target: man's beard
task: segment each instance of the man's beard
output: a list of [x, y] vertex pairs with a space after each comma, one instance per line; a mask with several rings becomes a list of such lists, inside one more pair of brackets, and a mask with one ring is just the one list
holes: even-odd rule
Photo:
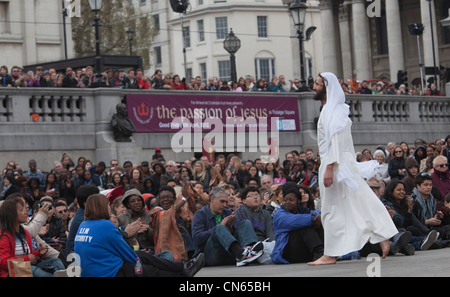
[[313, 100], [318, 101], [326, 100], [326, 89], [324, 88], [320, 89], [322, 90], [315, 92], [317, 93], [313, 96]]

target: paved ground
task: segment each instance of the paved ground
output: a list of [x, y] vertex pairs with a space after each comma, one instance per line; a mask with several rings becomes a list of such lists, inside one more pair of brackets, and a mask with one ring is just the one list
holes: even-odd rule
[[412, 256], [405, 256], [401, 254], [390, 256], [385, 259], [377, 258], [362, 258], [358, 260], [353, 260], [341, 261], [334, 265], [319, 266], [313, 267], [306, 264], [270, 265], [253, 264], [248, 266], [240, 267], [231, 266], [211, 267], [205, 267], [197, 273], [196, 277], [304, 277], [365, 277], [370, 276], [393, 277], [431, 277], [435, 276], [450, 277], [450, 248], [444, 248], [446, 249], [422, 251], [417, 252]]

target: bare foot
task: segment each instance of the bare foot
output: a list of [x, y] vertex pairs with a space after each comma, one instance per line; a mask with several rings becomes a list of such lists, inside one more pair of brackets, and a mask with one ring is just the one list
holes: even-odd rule
[[306, 263], [311, 266], [325, 265], [336, 264], [336, 258], [323, 255], [322, 257], [313, 262]]
[[382, 250], [382, 259], [386, 258], [386, 257], [388, 254], [390, 249], [390, 245], [389, 240], [385, 240], [387, 241], [380, 242], [380, 246]]

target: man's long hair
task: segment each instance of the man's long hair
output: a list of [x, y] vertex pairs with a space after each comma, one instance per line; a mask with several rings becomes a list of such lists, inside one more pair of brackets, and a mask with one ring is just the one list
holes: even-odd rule
[[320, 74], [319, 72], [318, 77], [322, 78], [323, 84], [324, 84], [320, 92], [318, 92], [314, 95], [313, 99], [319, 101], [324, 100], [326, 101], [327, 94], [326, 87], [328, 84], [328, 80]]

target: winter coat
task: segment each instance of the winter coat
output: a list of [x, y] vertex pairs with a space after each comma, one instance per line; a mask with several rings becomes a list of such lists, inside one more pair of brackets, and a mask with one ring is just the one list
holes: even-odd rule
[[[20, 257], [15, 256], [16, 243], [15, 238], [12, 234], [5, 232], [0, 238], [0, 277], [5, 277], [9, 274], [8, 270], [7, 261], [11, 259], [23, 258], [25, 262], [26, 261], [30, 261], [29, 255], [27, 255]], [[28, 245], [31, 254], [35, 255], [36, 257], [40, 257], [40, 254], [38, 250], [34, 250], [33, 247], [31, 237], [28, 231], [24, 229], [25, 233], [25, 240]]]
[[406, 161], [404, 157], [403, 156], [401, 157], [396, 157], [394, 158], [389, 161], [388, 170], [391, 179], [396, 179], [401, 180], [405, 177], [404, 176], [399, 174], [398, 170], [401, 169], [406, 169], [405, 167], [405, 163]]

